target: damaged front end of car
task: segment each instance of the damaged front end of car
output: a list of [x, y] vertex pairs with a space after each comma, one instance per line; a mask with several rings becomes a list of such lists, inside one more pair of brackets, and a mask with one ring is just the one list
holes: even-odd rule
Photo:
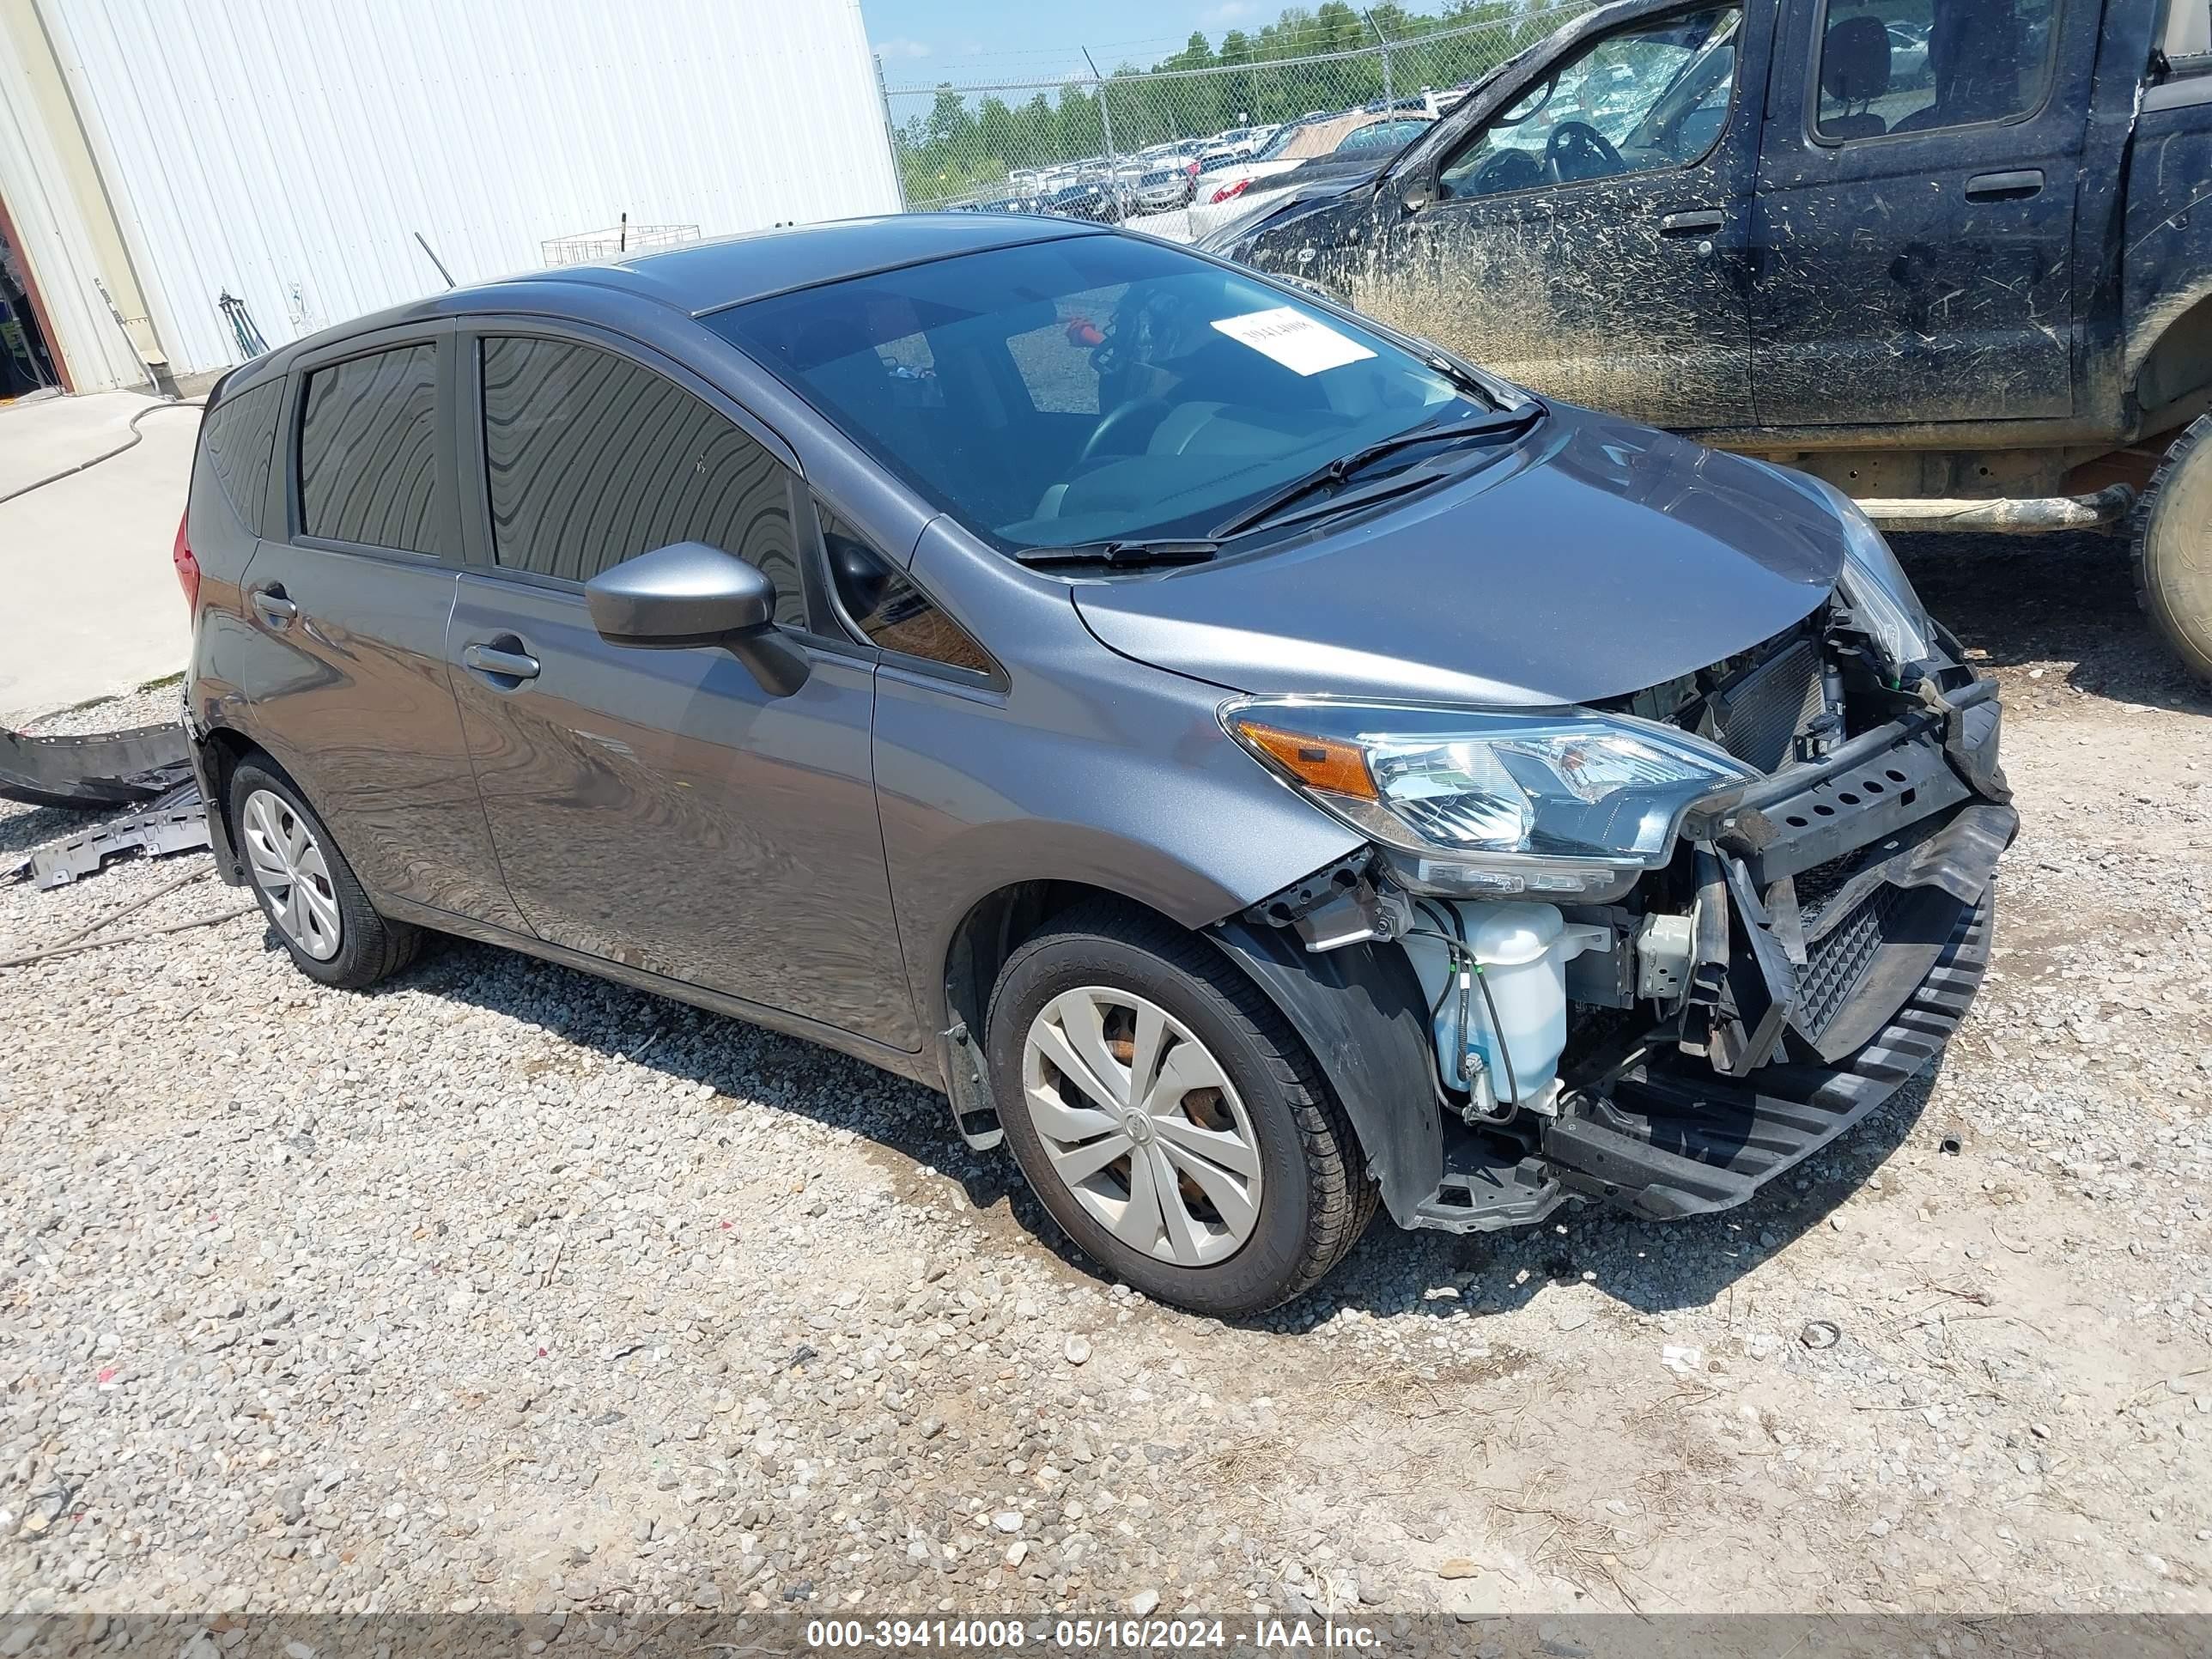
[[1370, 836], [1366, 849], [1224, 921], [1214, 936], [1279, 1000], [1325, 1021], [1316, 1051], [1353, 1117], [1387, 1206], [1401, 1225], [1468, 1231], [1534, 1223], [1575, 1195], [1654, 1218], [1729, 1208], [1874, 1111], [1941, 1049], [1966, 1012], [1990, 956], [1994, 872], [2018, 824], [1997, 757], [2001, 712], [1994, 688], [1925, 617], [1879, 538], [1868, 532], [1822, 607], [1751, 649], [1635, 694], [1537, 716], [1242, 698], [1223, 711], [1230, 732], [1289, 783]]

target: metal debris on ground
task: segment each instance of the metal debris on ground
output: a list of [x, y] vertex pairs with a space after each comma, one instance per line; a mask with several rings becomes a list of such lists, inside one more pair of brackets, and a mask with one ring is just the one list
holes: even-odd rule
[[29, 879], [42, 890], [66, 885], [99, 872], [110, 860], [138, 852], [157, 858], [207, 848], [211, 841], [198, 781], [188, 779], [157, 798], [149, 810], [110, 822], [33, 852], [13, 872], [14, 880]]

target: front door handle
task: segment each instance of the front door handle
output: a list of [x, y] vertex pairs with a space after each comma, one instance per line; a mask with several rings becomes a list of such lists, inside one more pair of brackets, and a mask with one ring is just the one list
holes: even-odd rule
[[1724, 225], [1724, 214], [1718, 210], [1689, 210], [1665, 214], [1660, 221], [1660, 232], [1662, 236], [1704, 235], [1721, 230]]
[[282, 584], [270, 584], [249, 591], [248, 600], [256, 615], [270, 628], [281, 630], [299, 615], [299, 606], [287, 597]]
[[2045, 174], [2041, 169], [2033, 168], [1984, 173], [1968, 178], [1963, 192], [1967, 201], [2026, 200], [2039, 195], [2045, 186]]
[[467, 668], [495, 679], [516, 683], [536, 678], [541, 671], [538, 659], [520, 650], [507, 650], [487, 642], [471, 642], [464, 647], [462, 661]]

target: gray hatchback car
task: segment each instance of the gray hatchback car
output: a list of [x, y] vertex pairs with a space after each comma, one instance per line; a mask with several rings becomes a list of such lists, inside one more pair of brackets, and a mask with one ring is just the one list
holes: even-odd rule
[[210, 398], [176, 558], [196, 622], [186, 714], [225, 878], [252, 887], [301, 971], [328, 985], [363, 988], [406, 965], [426, 929], [498, 943], [822, 1042], [943, 1091], [969, 1146], [1008, 1145], [1046, 1209], [1091, 1259], [1153, 1297], [1221, 1316], [1255, 1313], [1320, 1280], [1382, 1205], [1401, 1226], [1468, 1231], [1533, 1223], [1573, 1198], [1661, 1218], [1734, 1206], [1857, 1121], [1936, 1054], [1967, 1008], [1990, 946], [1992, 872], [2016, 825], [1996, 760], [2000, 709], [1851, 502], [1811, 479], [1547, 401], [1290, 286], [1149, 239], [1061, 222], [960, 214], [795, 229], [462, 289], [318, 335], [234, 371]]

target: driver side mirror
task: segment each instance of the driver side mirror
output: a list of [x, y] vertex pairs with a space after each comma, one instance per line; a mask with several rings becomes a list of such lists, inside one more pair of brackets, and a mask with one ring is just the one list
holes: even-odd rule
[[672, 649], [720, 645], [738, 658], [764, 690], [779, 698], [794, 694], [807, 679], [811, 665], [804, 654], [782, 638], [775, 621], [775, 592], [772, 581], [758, 568], [720, 549], [696, 541], [664, 546], [611, 567], [586, 583], [585, 594], [593, 627], [609, 643], [632, 647]]
[[1437, 175], [1433, 162], [1414, 169], [1397, 183], [1397, 200], [1401, 212], [1408, 216], [1423, 210], [1438, 198]]

